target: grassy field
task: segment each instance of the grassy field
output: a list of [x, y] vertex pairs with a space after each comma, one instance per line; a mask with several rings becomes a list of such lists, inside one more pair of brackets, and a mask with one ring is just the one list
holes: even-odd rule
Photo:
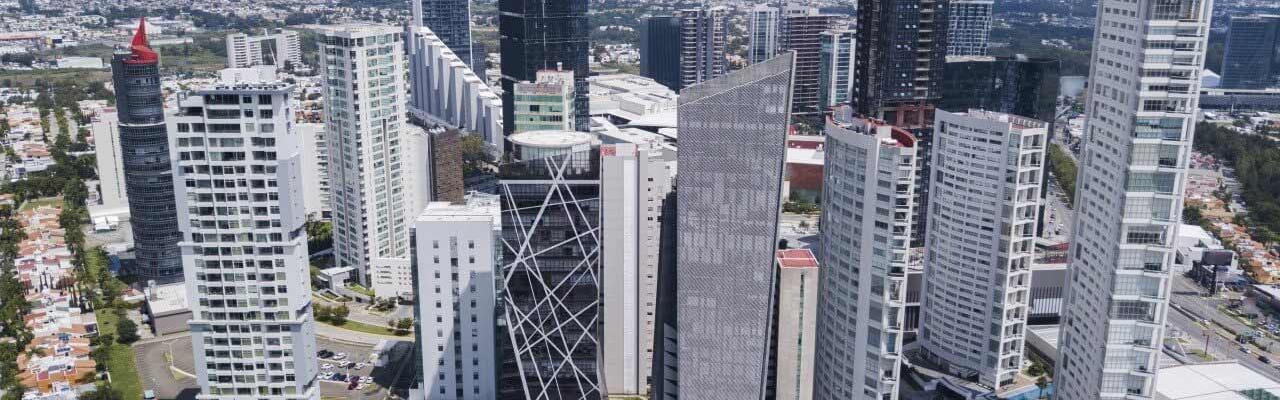
[[111, 79], [109, 70], [64, 69], [62, 70], [44, 70], [16, 71], [10, 70], [0, 71], [0, 85], [7, 81], [6, 86], [32, 88], [38, 87], [37, 83], [47, 83], [74, 82], [84, 83], [101, 82], [107, 82]]
[[20, 211], [23, 211], [49, 205], [60, 207], [62, 206], [62, 199], [57, 197], [53, 198], [44, 198], [25, 201], [20, 208]]
[[[123, 395], [125, 400], [142, 400], [142, 388], [141, 379], [136, 364], [134, 352], [130, 346], [118, 343], [113, 343], [110, 349], [110, 360], [107, 367], [111, 377], [111, 385]], [[114, 334], [120, 318], [115, 314], [113, 309], [103, 308], [95, 312], [98, 320], [99, 332]]]
[[390, 336], [407, 336], [407, 333], [403, 335], [398, 334], [389, 328], [384, 326], [377, 326], [356, 321], [348, 320], [343, 325], [335, 325], [327, 321], [320, 321], [322, 323], [344, 329], [360, 332]]

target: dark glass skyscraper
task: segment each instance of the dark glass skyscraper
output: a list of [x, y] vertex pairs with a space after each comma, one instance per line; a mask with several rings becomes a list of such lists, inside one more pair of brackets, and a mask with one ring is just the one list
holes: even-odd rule
[[948, 18], [948, 0], [859, 0], [857, 10], [858, 33], [856, 63], [858, 82], [858, 94], [853, 105], [859, 114], [883, 120], [895, 126], [911, 129], [932, 126], [932, 111], [939, 96], [946, 46]]
[[913, 221], [913, 245], [922, 246], [927, 224], [928, 194], [930, 170], [929, 164], [934, 110], [941, 93], [941, 83], [947, 45], [949, 0], [858, 0], [857, 13], [857, 51], [854, 57], [857, 81], [853, 103], [857, 114], [883, 120], [890, 124], [910, 131], [917, 140], [916, 146], [919, 151], [916, 188], [916, 217]]
[[178, 228], [171, 166], [158, 63], [158, 54], [148, 47], [144, 18], [140, 23], [130, 47], [116, 51], [112, 60], [112, 77], [116, 94], [122, 162], [129, 205], [137, 264], [131, 272], [137, 276], [160, 281], [176, 281], [182, 279], [181, 254], [178, 245], [181, 235]]
[[512, 161], [501, 166], [499, 171], [502, 220], [502, 303], [506, 334], [498, 398], [560, 400], [598, 399], [604, 397], [598, 369], [599, 330], [601, 303], [600, 291], [599, 150], [594, 137], [588, 133], [539, 131], [509, 135]]
[[414, 21], [428, 28], [434, 33], [462, 60], [475, 70], [477, 63], [481, 65], [483, 71], [484, 54], [480, 53], [473, 53], [473, 48], [471, 36], [469, 0], [411, 0]]
[[1280, 15], [1256, 15], [1241, 17], [1232, 17], [1229, 23], [1228, 34], [1222, 66], [1220, 87], [1235, 89], [1260, 89], [1280, 85]]
[[1060, 63], [1057, 59], [1030, 58], [1021, 55], [1013, 57], [950, 57], [945, 65], [942, 86], [942, 96], [938, 104], [939, 109], [955, 112], [963, 112], [969, 109], [982, 109], [1032, 118], [1050, 123], [1050, 136], [1056, 113], [1056, 103], [1059, 90]]
[[640, 30], [640, 71], [642, 76], [650, 78], [673, 90], [680, 90], [680, 33], [681, 27], [679, 18], [672, 16], [654, 16], [643, 19]]
[[[677, 278], [676, 299], [677, 385], [680, 399], [731, 400], [763, 398], [769, 384], [769, 351], [773, 303], [774, 251], [776, 247], [786, 135], [790, 124], [790, 103], [794, 58], [791, 52], [683, 90], [678, 107], [681, 144], [679, 155], [680, 176], [677, 223]], [[663, 376], [664, 383], [673, 379]]]
[[504, 132], [509, 135], [515, 128], [514, 86], [516, 82], [535, 81], [537, 70], [551, 69], [572, 70], [575, 76], [575, 128], [580, 131], [587, 131], [589, 127], [589, 105], [588, 100], [589, 86], [586, 81], [589, 74], [589, 37], [590, 29], [587, 18], [588, 0], [499, 0], [499, 25], [503, 103]]
[[792, 51], [796, 52], [794, 91], [792, 101], [792, 113], [794, 118], [803, 119], [815, 125], [820, 123], [823, 109], [820, 105], [822, 33], [829, 30], [839, 28], [840, 19], [836, 15], [821, 14], [817, 8], [801, 6], [790, 6], [783, 9], [778, 38], [781, 51]]

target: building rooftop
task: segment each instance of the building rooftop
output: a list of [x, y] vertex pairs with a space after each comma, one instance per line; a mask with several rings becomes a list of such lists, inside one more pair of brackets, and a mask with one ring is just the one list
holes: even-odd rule
[[588, 133], [581, 132], [548, 130], [550, 131], [534, 131], [518, 133], [508, 136], [508, 140], [516, 145], [537, 148], [569, 148], [577, 145], [588, 144], [595, 140], [594, 136]]
[[146, 299], [151, 315], [160, 316], [189, 310], [187, 291], [185, 283], [175, 283], [170, 284], [147, 287]]
[[1186, 365], [1163, 368], [1159, 370], [1156, 382], [1156, 398], [1171, 400], [1242, 400], [1275, 398], [1280, 395], [1280, 383], [1273, 378], [1261, 374], [1234, 361], [1230, 362]]
[[419, 222], [483, 222], [489, 219], [495, 227], [501, 227], [501, 218], [498, 196], [490, 195], [477, 192], [471, 192], [466, 197], [466, 203], [458, 204], [447, 202], [430, 202], [415, 220]]
[[777, 250], [776, 255], [777, 262], [781, 268], [818, 268], [818, 262], [810, 249], [786, 249], [782, 250]]

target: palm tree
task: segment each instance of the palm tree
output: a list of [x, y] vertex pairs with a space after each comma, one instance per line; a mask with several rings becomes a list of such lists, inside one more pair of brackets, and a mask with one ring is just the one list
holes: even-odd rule
[[1044, 395], [1044, 390], [1048, 387], [1049, 383], [1048, 378], [1044, 375], [1040, 375], [1037, 379], [1035, 383], [1038, 388], [1038, 399], [1042, 399], [1046, 398]]

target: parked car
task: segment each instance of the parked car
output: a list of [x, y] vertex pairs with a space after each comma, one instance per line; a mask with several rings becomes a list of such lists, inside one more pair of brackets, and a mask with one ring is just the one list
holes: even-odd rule
[[333, 352], [326, 349], [321, 349], [321, 350], [317, 352], [317, 357], [322, 359], [326, 359], [331, 357], [335, 355], [334, 354]]
[[346, 359], [347, 357], [346, 353], [338, 352], [339, 353], [335, 353], [332, 357], [333, 360], [337, 360], [340, 361]]
[[157, 398], [155, 392], [152, 390], [145, 390], [143, 394], [143, 399], [146, 400], [156, 400]]
[[1268, 357], [1264, 355], [1259, 355], [1258, 358], [1259, 361], [1265, 364], [1270, 364], [1270, 361]]

